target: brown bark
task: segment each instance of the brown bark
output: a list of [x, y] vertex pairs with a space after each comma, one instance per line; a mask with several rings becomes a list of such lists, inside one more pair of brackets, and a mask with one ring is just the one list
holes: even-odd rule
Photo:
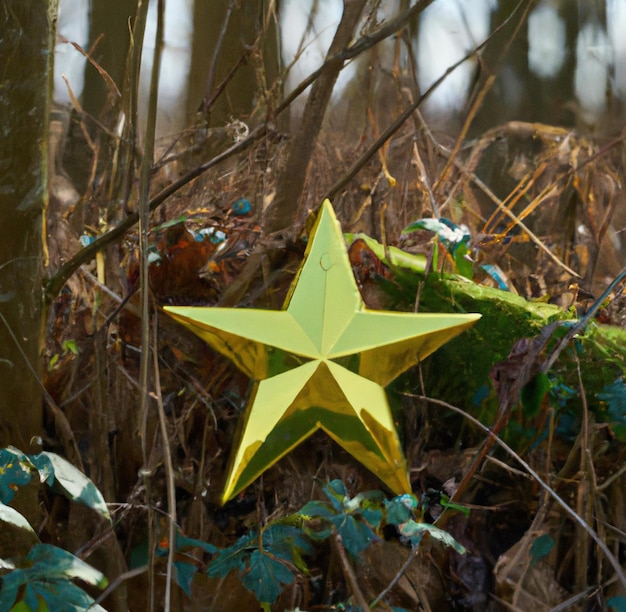
[[12, 443], [27, 453], [36, 450], [30, 441], [32, 437], [40, 435], [42, 426], [41, 347], [42, 326], [41, 283], [44, 262], [43, 225], [47, 204], [47, 144], [54, 24], [48, 20], [57, 12], [54, 0], [36, 0], [26, 3], [14, 0], [0, 0], [0, 62], [3, 67], [3, 81], [0, 97], [0, 124], [4, 133], [0, 158], [0, 219], [2, 230], [0, 245], [0, 448]]
[[[306, 173], [316, 139], [321, 129], [325, 113], [335, 84], [344, 62], [339, 56], [328, 64], [313, 85], [307, 101], [301, 123], [290, 145], [287, 160], [278, 177], [276, 198], [264, 215], [263, 226], [265, 236], [281, 231], [293, 225], [297, 218], [300, 200], [306, 177]], [[327, 61], [336, 56], [349, 45], [367, 0], [344, 0], [344, 11], [333, 40], [327, 54]]]

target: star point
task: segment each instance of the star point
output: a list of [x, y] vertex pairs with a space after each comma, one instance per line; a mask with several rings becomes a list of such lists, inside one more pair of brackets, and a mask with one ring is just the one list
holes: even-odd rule
[[399, 375], [476, 322], [479, 314], [418, 314], [368, 310], [362, 300], [352, 272], [341, 230], [330, 203], [327, 199], [323, 204], [311, 234], [303, 262], [291, 286], [282, 311], [207, 307], [165, 307], [165, 311], [225, 356], [254, 381], [254, 387], [241, 420], [222, 498], [224, 502], [233, 497], [317, 429], [321, 429], [397, 494], [410, 492], [408, 473], [384, 387]]

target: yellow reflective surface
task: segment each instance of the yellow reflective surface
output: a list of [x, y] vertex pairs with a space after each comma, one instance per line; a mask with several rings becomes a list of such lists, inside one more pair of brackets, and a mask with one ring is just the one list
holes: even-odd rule
[[407, 469], [384, 389], [392, 380], [478, 320], [479, 314], [419, 314], [370, 311], [364, 306], [353, 275], [341, 229], [330, 203], [327, 199], [323, 204], [310, 237], [304, 260], [290, 290], [282, 311], [201, 307], [164, 307], [167, 313], [198, 335], [256, 382], [241, 423], [235, 443], [223, 496], [223, 503], [250, 484], [262, 473], [317, 429], [322, 429], [356, 459], [376, 475], [396, 494], [411, 492]]

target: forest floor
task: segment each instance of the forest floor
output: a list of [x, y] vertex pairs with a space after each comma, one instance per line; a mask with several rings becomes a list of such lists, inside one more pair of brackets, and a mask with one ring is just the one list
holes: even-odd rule
[[[291, 543], [290, 581], [266, 566], [259, 577], [278, 580], [280, 594], [270, 609], [332, 610], [387, 609], [428, 610], [602, 610], [610, 600], [623, 611], [624, 581], [615, 568], [626, 564], [626, 425], [623, 336], [626, 300], [618, 279], [626, 259], [623, 140], [598, 143], [563, 128], [513, 122], [478, 136], [457, 150], [453, 142], [416, 124], [399, 131], [332, 200], [344, 232], [368, 236], [349, 245], [351, 263], [366, 305], [373, 309], [484, 311], [485, 325], [405, 374], [389, 389], [409, 466], [416, 506], [412, 516], [449, 534], [468, 551], [462, 554], [433, 537], [414, 540], [401, 535], [388, 510], [395, 499], [383, 485], [323, 433], [315, 434], [222, 508], [219, 499], [238, 421], [248, 398], [249, 380], [231, 364], [162, 313], [161, 305], [221, 305], [260, 244], [274, 255], [251, 278], [234, 305], [279, 309], [304, 253], [308, 215], [369, 147], [377, 132], [373, 123], [350, 141], [328, 129], [313, 154], [295, 232], [283, 237], [263, 236], [263, 213], [272, 203], [288, 137], [276, 129], [189, 182], [153, 211], [149, 253], [153, 348], [142, 345], [138, 281], [141, 262], [136, 227], [79, 268], [54, 301], [49, 318], [46, 387], [65, 419], [49, 411], [45, 445], [83, 468], [114, 508], [115, 538], [88, 535], [84, 515], [50, 497], [47, 539], [92, 551], [88, 560], [113, 579], [133, 565], [151, 536], [149, 507], [155, 509], [159, 547], [155, 563], [157, 592], [164, 590], [168, 478], [175, 483], [177, 525], [185, 536], [240, 555], [222, 575], [213, 563], [217, 555], [190, 544], [176, 555], [193, 559], [189, 596], [176, 587], [177, 609], [259, 609], [256, 592], [244, 578], [253, 571], [251, 549], [273, 550], [264, 539], [309, 502], [328, 500], [330, 482], [342, 481], [347, 497], [360, 500], [346, 515], [371, 529], [371, 544], [352, 557], [330, 537], [314, 541], [310, 526], [280, 537]], [[114, 226], [103, 185], [113, 180], [109, 166], [97, 187], [87, 186], [78, 199], [66, 196], [72, 180], [61, 171], [53, 180], [51, 232], [57, 248], [52, 263], [68, 261], [91, 239]], [[165, 153], [152, 179], [151, 195], [158, 194], [199, 164], [221, 134], [209, 132], [198, 148], [185, 144]], [[172, 466], [168, 469], [156, 408], [140, 423], [140, 354], [154, 348], [158, 357], [149, 378], [166, 417]], [[149, 571], [123, 581], [132, 609], [144, 610]], [[388, 502], [377, 501], [386, 520], [373, 527], [359, 493], [381, 490]], [[556, 360], [562, 320], [585, 323]], [[447, 219], [436, 231], [422, 229], [403, 234], [401, 230], [424, 218]], [[498, 431], [513, 455], [470, 421], [469, 416]], [[392, 246], [410, 255], [404, 267], [387, 256]], [[153, 475], [149, 491], [139, 474], [146, 460]], [[296, 556], [294, 540], [309, 537]], [[569, 506], [580, 522], [556, 500], [555, 494]], [[113, 595], [102, 604], [115, 608]]]

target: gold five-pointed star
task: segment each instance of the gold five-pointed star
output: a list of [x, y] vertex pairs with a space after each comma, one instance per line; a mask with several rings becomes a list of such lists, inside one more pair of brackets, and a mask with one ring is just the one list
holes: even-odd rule
[[230, 459], [230, 465], [222, 501], [230, 499], [317, 429], [322, 429], [356, 459], [380, 478], [396, 494], [411, 491], [405, 462], [384, 388], [392, 380], [470, 326], [481, 316], [476, 314], [421, 314], [374, 311], [365, 308], [352, 272], [341, 230], [330, 203], [327, 199], [323, 204], [310, 237], [304, 260], [291, 287], [282, 311], [204, 307], [164, 307], [167, 313], [187, 327], [228, 358], [255, 382]]

